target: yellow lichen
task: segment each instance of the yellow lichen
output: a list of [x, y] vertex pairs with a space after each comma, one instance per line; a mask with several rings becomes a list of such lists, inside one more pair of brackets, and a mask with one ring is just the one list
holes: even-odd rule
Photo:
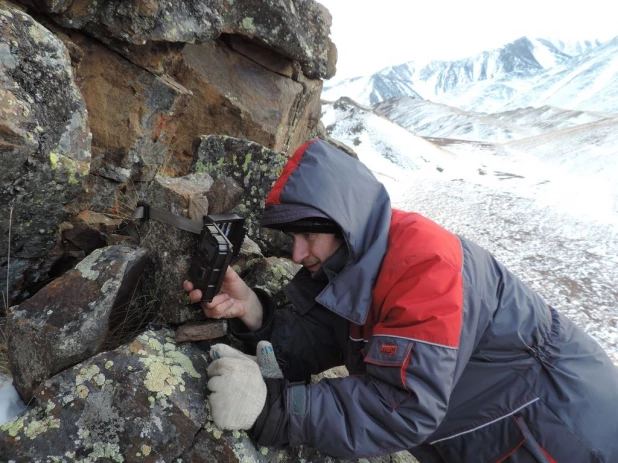
[[163, 347], [165, 351], [172, 351], [176, 350], [176, 348], [175, 344], [168, 342], [166, 342]]
[[95, 375], [92, 380], [94, 384], [100, 387], [104, 386], [105, 384], [105, 377], [102, 373], [98, 373], [100, 374]]
[[243, 28], [249, 32], [255, 32], [256, 28], [254, 24], [254, 21], [252, 17], [247, 17], [242, 20], [242, 24]]
[[146, 456], [150, 455], [151, 451], [151, 447], [150, 447], [146, 445], [142, 445], [141, 450], [142, 454]]
[[33, 439], [40, 434], [45, 432], [51, 428], [60, 428], [60, 420], [52, 417], [47, 417], [41, 420], [35, 420], [28, 424], [24, 429], [24, 433], [27, 438]]
[[171, 371], [168, 365], [160, 363], [154, 363], [147, 366], [149, 370], [146, 377], [145, 383], [144, 383], [147, 389], [152, 392], [161, 392], [164, 388], [166, 386], [165, 382], [167, 378], [171, 375]]
[[24, 426], [24, 421], [27, 415], [20, 417], [7, 422], [0, 426], [0, 430], [7, 432], [11, 437], [15, 437], [20, 432], [21, 432]]
[[171, 359], [175, 363], [184, 369], [184, 372], [188, 373], [192, 377], [196, 379], [202, 377], [195, 369], [189, 357], [182, 353], [178, 351], [166, 352], [166, 358]]
[[58, 166], [59, 155], [56, 153], [52, 151], [49, 155], [51, 168], [55, 170]]
[[80, 385], [86, 381], [92, 381], [93, 377], [99, 374], [100, 370], [97, 365], [93, 364], [86, 368], [82, 368], [76, 376], [76, 385]]
[[106, 370], [107, 369], [110, 369], [113, 365], [113, 361], [110, 360], [106, 362], [104, 366]]
[[149, 338], [148, 341], [148, 346], [153, 350], [157, 352], [159, 352], [163, 350], [163, 347], [161, 343], [157, 340], [153, 338]]
[[89, 390], [85, 385], [81, 384], [76, 387], [76, 395], [82, 399], [85, 399], [89, 394]]

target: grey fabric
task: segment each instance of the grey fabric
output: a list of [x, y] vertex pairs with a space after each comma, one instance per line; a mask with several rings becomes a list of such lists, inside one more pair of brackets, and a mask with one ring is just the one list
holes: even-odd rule
[[287, 223], [310, 217], [317, 217], [331, 219], [327, 215], [318, 209], [307, 205], [292, 203], [284, 203], [282, 204], [267, 206], [262, 214], [260, 221], [260, 226], [267, 227], [278, 224]]

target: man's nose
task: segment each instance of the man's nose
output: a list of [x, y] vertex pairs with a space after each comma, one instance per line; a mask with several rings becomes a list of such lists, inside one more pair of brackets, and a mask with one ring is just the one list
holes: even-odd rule
[[300, 264], [308, 255], [308, 248], [306, 244], [301, 240], [295, 237], [294, 242], [292, 255], [292, 259], [295, 263]]

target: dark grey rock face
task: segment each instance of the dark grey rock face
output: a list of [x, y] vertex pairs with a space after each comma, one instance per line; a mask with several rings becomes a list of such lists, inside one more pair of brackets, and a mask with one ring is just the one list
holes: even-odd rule
[[227, 177], [235, 181], [244, 190], [243, 201], [231, 211], [244, 217], [248, 236], [259, 245], [276, 253], [280, 254], [282, 249], [288, 248], [289, 244], [284, 235], [259, 227], [259, 218], [263, 210], [266, 198], [274, 182], [278, 177], [288, 159], [287, 154], [270, 150], [259, 144], [230, 137], [213, 135], [201, 137], [195, 141], [194, 147], [195, 159], [193, 170], [207, 172], [216, 179]]
[[206, 355], [192, 343], [173, 344], [173, 331], [145, 332], [130, 343], [112, 351], [102, 353], [45, 381], [34, 393], [37, 405], [15, 420], [0, 427], [0, 453], [4, 461], [62, 461], [68, 458], [84, 461], [160, 461], [171, 462], [191, 446], [194, 437], [203, 426], [210, 431], [212, 440], [213, 426], [209, 424], [206, 403]]
[[290, 2], [281, 2], [277, 0], [252, 0], [240, 2], [223, 2], [212, 0], [184, 0], [173, 2], [162, 2], [150, 0], [137, 3], [118, 0], [106, 0], [98, 2], [70, 2], [50, 0], [26, 0], [25, 3], [49, 15], [63, 27], [81, 29], [107, 43], [122, 52], [122, 44], [141, 45], [151, 42], [171, 42], [196, 43], [213, 40], [224, 34], [236, 35], [248, 38], [300, 63], [305, 75], [311, 78], [328, 78], [334, 75], [337, 55], [336, 48], [328, 37], [332, 20], [329, 11], [313, 0], [294, 0]]
[[[75, 268], [45, 287], [31, 298], [10, 310], [7, 327], [10, 365], [14, 380], [14, 385], [26, 402], [32, 398], [33, 391], [42, 381], [63, 370], [98, 353], [105, 345], [110, 334], [115, 332], [118, 324], [124, 321], [137, 319], [131, 312], [130, 298], [135, 293], [148, 260], [147, 250], [122, 246], [112, 246], [94, 251]], [[139, 327], [124, 326], [123, 330], [130, 331]]]
[[80, 179], [88, 174], [91, 154], [87, 112], [81, 95], [74, 82], [69, 56], [62, 42], [28, 15], [6, 4], [0, 4], [0, 237], [0, 280], [5, 282], [10, 267], [8, 300], [17, 303], [21, 288], [45, 282], [56, 257], [51, 252], [58, 240], [56, 233], [59, 224], [67, 218], [70, 203], [81, 194]]

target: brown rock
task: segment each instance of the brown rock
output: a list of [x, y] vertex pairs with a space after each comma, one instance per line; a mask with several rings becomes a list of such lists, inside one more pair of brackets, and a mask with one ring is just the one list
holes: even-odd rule
[[175, 342], [197, 341], [214, 339], [226, 336], [227, 334], [227, 321], [223, 320], [209, 320], [211, 321], [193, 322], [182, 325], [177, 328], [175, 334]]
[[[289, 151], [306, 140], [313, 125], [317, 124], [320, 116], [319, 98], [322, 86], [321, 81], [306, 79], [299, 74], [297, 81], [267, 69], [253, 60], [233, 51], [222, 43], [205, 43], [200, 45], [187, 45], [183, 51], [183, 65], [176, 77], [181, 84], [192, 92], [194, 96], [181, 119], [175, 138], [176, 152], [192, 153], [191, 146], [195, 137], [204, 134], [221, 134], [254, 141], [274, 150]], [[263, 55], [275, 56], [270, 52], [262, 50]]]
[[167, 76], [156, 76], [135, 65], [91, 39], [77, 33], [71, 33], [72, 43], [82, 51], [82, 57], [77, 71], [81, 89], [88, 108], [90, 126], [93, 137], [93, 156], [91, 172], [119, 182], [152, 180], [157, 172], [165, 172], [168, 167], [168, 150], [180, 117], [190, 98], [190, 92]]
[[240, 202], [244, 191], [233, 179], [225, 176], [221, 176], [216, 178], [211, 188], [208, 192], [207, 195], [209, 203], [209, 214], [220, 214], [227, 213]]

